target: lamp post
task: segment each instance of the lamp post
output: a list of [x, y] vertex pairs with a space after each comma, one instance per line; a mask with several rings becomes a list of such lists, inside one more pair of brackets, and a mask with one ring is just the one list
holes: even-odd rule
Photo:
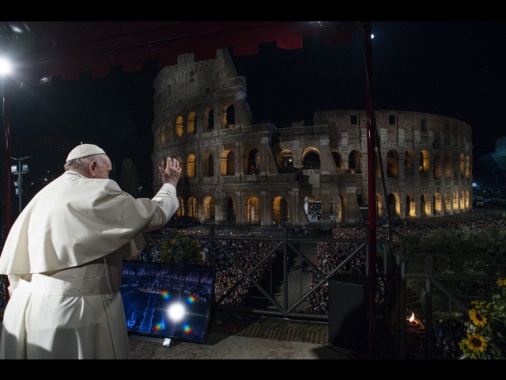
[[18, 175], [18, 179], [14, 183], [14, 184], [16, 188], [16, 193], [19, 197], [19, 214], [17, 215], [21, 214], [22, 210], [22, 175], [28, 173], [29, 169], [27, 164], [22, 164], [22, 161], [31, 158], [28, 156], [24, 156], [26, 157], [17, 158], [11, 157], [12, 160], [18, 161], [18, 165], [12, 165], [11, 168], [11, 172], [12, 174], [16, 174]]

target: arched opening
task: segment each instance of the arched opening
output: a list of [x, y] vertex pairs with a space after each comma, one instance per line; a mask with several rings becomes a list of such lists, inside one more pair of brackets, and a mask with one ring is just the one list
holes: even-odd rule
[[261, 222], [261, 213], [260, 202], [258, 198], [256, 197], [251, 197], [246, 201], [245, 208], [245, 217], [247, 222], [252, 225], [259, 225]]
[[229, 223], [235, 223], [236, 221], [236, 206], [234, 201], [231, 197], [227, 196], [224, 200], [224, 209], [225, 221]]
[[210, 196], [206, 196], [203, 201], [203, 207], [204, 221], [209, 222], [214, 222], [215, 220], [215, 203], [214, 198]]
[[320, 169], [321, 162], [319, 153], [313, 150], [306, 153], [303, 158], [303, 168], [306, 169]]
[[183, 120], [182, 116], [178, 116], [176, 120], [175, 126], [176, 136], [178, 137], [182, 137], [183, 135]]
[[188, 203], [188, 217], [193, 219], [198, 220], [198, 203], [196, 198], [192, 196], [192, 197], [189, 198]]
[[288, 204], [285, 198], [279, 196], [275, 198], [274, 197], [272, 210], [273, 212], [273, 220], [274, 224], [280, 224], [283, 222], [288, 221]]

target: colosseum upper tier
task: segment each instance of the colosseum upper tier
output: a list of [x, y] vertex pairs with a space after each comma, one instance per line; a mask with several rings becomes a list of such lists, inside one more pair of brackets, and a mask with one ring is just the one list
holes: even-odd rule
[[[247, 101], [246, 78], [238, 76], [228, 50], [217, 50], [217, 59], [195, 62], [193, 54], [180, 55], [176, 65], [163, 67], [154, 82], [154, 121], [152, 127], [154, 139], [153, 167], [154, 189], [162, 186], [156, 167], [164, 165], [167, 156], [177, 157], [184, 169], [178, 188], [179, 203], [178, 216], [205, 223], [270, 226], [288, 223], [296, 225], [356, 222], [363, 219], [368, 210], [368, 162], [366, 110], [328, 110], [315, 112], [311, 127], [302, 121], [280, 128], [269, 122], [255, 124]], [[374, 168], [377, 218], [404, 219], [433, 217], [457, 214], [472, 209], [472, 149], [471, 126], [454, 118], [418, 112], [375, 110], [376, 138]]]

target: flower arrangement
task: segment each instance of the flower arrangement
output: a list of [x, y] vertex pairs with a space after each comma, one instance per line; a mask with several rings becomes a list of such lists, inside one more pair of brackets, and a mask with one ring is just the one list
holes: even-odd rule
[[500, 289], [500, 294], [493, 294], [491, 301], [481, 300], [475, 300], [471, 302], [472, 307], [468, 312], [470, 320], [464, 323], [466, 330], [466, 337], [459, 342], [459, 346], [465, 358], [474, 359], [504, 359], [506, 354], [506, 279], [500, 279], [496, 281]]

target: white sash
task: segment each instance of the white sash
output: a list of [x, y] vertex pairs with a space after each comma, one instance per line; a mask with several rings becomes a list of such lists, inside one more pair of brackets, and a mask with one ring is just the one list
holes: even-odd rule
[[30, 292], [50, 295], [73, 296], [82, 296], [115, 293], [119, 292], [120, 281], [112, 281], [111, 274], [106, 260], [100, 260], [103, 262], [96, 262], [99, 260], [89, 264], [63, 270], [51, 275], [39, 274], [31, 274], [31, 282], [21, 279], [19, 283], [19, 287]]

